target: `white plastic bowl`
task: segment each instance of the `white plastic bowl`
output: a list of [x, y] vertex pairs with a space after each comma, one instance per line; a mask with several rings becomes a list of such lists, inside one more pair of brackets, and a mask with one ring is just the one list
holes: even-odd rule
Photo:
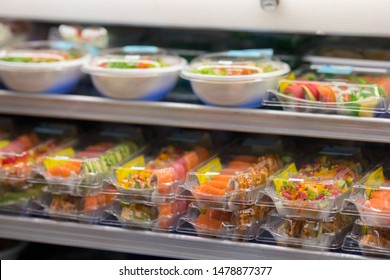
[[[84, 66], [83, 71], [90, 74], [95, 87], [102, 95], [113, 98], [135, 100], [160, 100], [175, 87], [177, 82], [179, 73], [183, 67], [187, 64], [186, 60], [174, 54], [158, 48], [150, 47], [146, 48], [133, 46], [132, 48], [126, 47], [108, 50], [93, 58]], [[144, 62], [159, 65], [159, 59], [167, 64], [163, 67], [139, 69], [140, 68], [112, 68], [102, 67], [101, 63], [113, 62], [143, 63]]]
[[[9, 88], [16, 91], [25, 92], [56, 93], [64, 93], [73, 89], [77, 84], [82, 76], [81, 68], [84, 63], [87, 56], [86, 52], [81, 48], [76, 45], [67, 42], [55, 41], [33, 41], [31, 42], [16, 44], [0, 51], [0, 76], [4, 84]], [[42, 54], [47, 55], [54, 51], [59, 51], [67, 53], [71, 51], [75, 51], [79, 53], [80, 57], [74, 59], [55, 62], [9, 62], [1, 59], [10, 55], [15, 56], [22, 56]]]
[[[270, 59], [230, 57], [227, 53], [216, 53], [197, 58], [187, 67], [181, 73], [181, 77], [190, 81], [194, 92], [204, 104], [229, 107], [241, 107], [252, 108], [261, 106], [267, 90], [275, 88], [279, 79], [290, 72], [290, 67], [285, 63]], [[231, 69], [250, 69], [258, 71], [258, 73], [243, 75], [222, 76], [205, 74], [200, 73], [196, 70], [203, 68], [220, 68]], [[262, 72], [261, 68], [256, 65], [260, 64], [272, 66], [275, 70], [270, 72]]]

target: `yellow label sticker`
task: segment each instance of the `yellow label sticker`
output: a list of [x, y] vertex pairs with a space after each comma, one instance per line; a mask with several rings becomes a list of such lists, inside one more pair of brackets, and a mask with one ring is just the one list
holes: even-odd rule
[[68, 148], [64, 149], [59, 151], [52, 156], [43, 160], [43, 163], [46, 169], [47, 170], [48, 170], [56, 166], [58, 166], [70, 161], [76, 156], [74, 149], [71, 147]]
[[73, 148], [73, 147], [71, 147], [61, 150], [54, 154], [54, 156], [59, 157], [64, 157], [73, 158], [77, 155], [76, 154]]
[[141, 155], [121, 166], [124, 168], [139, 167], [144, 167], [146, 166], [145, 159], [144, 155]]
[[0, 142], [0, 148], [3, 148], [8, 146], [10, 142], [9, 140], [3, 140], [1, 141]]
[[213, 175], [218, 175], [221, 170], [222, 170], [222, 166], [221, 161], [219, 157], [216, 157], [203, 166], [197, 170], [197, 177], [200, 185], [201, 184], [202, 184], [209, 180], [210, 180]]
[[372, 188], [376, 188], [381, 186], [385, 179], [383, 171], [383, 167], [379, 167], [368, 176], [365, 181], [364, 184], [366, 187], [366, 196], [369, 197], [372, 191]]
[[146, 181], [150, 175], [150, 173], [145, 170], [144, 171], [146, 164], [144, 155], [141, 155], [123, 165], [119, 168], [115, 170], [115, 174], [119, 185], [124, 188], [131, 188], [124, 183], [124, 179], [137, 175], [137, 177], [144, 179]]
[[284, 183], [288, 181], [291, 175], [297, 173], [297, 169], [295, 163], [291, 163], [291, 164], [278, 174], [276, 178], [273, 180], [273, 184], [274, 182], [276, 192], [279, 193], [281, 192], [281, 189]]

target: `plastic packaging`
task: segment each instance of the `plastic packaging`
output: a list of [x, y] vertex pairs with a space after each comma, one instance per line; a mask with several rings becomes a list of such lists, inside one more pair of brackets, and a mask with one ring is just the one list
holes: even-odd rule
[[265, 207], [255, 206], [243, 210], [235, 211], [225, 210], [212, 208], [202, 209], [196, 203], [192, 203], [189, 207], [186, 215], [180, 219], [177, 227], [177, 231], [182, 233], [195, 234], [199, 236], [214, 237], [223, 239], [244, 240], [252, 240], [254, 239], [260, 224], [266, 219], [268, 214], [272, 209]]
[[266, 243], [276, 243], [277, 245], [291, 247], [310, 249], [333, 250], [339, 249], [343, 242], [345, 235], [351, 230], [354, 219], [353, 217], [339, 214], [325, 220], [313, 220], [297, 217], [282, 217], [275, 213], [269, 215], [267, 222], [262, 225], [256, 238], [256, 240]]
[[373, 226], [390, 228], [390, 160], [386, 160], [382, 165], [378, 165], [362, 178], [363, 179], [353, 186], [350, 198], [345, 200], [342, 207], [342, 213], [360, 216], [362, 223]]
[[74, 221], [84, 223], [98, 223], [104, 210], [112, 203], [113, 195], [100, 192], [91, 193], [87, 191], [83, 193], [65, 192], [66, 191], [58, 192], [54, 192], [46, 186], [41, 187], [41, 191], [39, 197], [32, 197], [28, 202], [27, 210], [28, 214], [46, 217], [54, 219]]
[[209, 136], [210, 135], [199, 133], [199, 139], [193, 138], [186, 139], [186, 134], [182, 139], [172, 140], [174, 139], [164, 141], [153, 147], [144, 151], [120, 167], [116, 168], [114, 173], [109, 182], [117, 187], [119, 193], [123, 202], [145, 202], [164, 203], [173, 200], [178, 185], [183, 182], [188, 171], [209, 158], [214, 154], [210, 149]]
[[326, 147], [321, 150], [299, 158], [293, 162], [288, 164], [269, 178], [266, 189], [259, 193], [256, 204], [262, 206], [275, 207], [280, 216], [290, 216], [303, 217], [311, 219], [325, 219], [339, 213], [343, 200], [349, 196], [351, 187], [355, 181], [359, 180], [364, 171], [364, 167], [359, 159], [358, 150], [353, 148], [337, 147]]
[[175, 87], [180, 70], [186, 65], [186, 61], [178, 56], [163, 49], [152, 46], [126, 46], [121, 48], [110, 49], [102, 52], [90, 60], [83, 68], [85, 72], [91, 75], [93, 84], [98, 91], [102, 94], [109, 97], [121, 99], [144, 100], [157, 100], [161, 99]]
[[212, 105], [231, 107], [247, 107], [251, 108], [260, 106], [267, 90], [275, 88], [278, 80], [290, 71], [290, 67], [285, 63], [270, 58], [272, 55], [272, 49], [270, 54], [264, 50], [245, 50], [241, 51], [233, 51], [217, 53], [213, 53], [201, 56], [193, 60], [190, 65], [181, 71], [181, 77], [190, 81], [194, 92], [204, 103]]
[[7, 87], [13, 90], [24, 92], [55, 93], [64, 93], [73, 89], [77, 84], [82, 76], [81, 68], [87, 57], [85, 50], [77, 45], [68, 42], [56, 41], [33, 41], [29, 42], [15, 44], [4, 49], [0, 50], [0, 76]]
[[317, 64], [333, 64], [354, 66], [361, 67], [366, 67], [385, 68], [390, 69], [390, 52], [386, 46], [384, 46], [381, 48], [374, 48], [371, 46], [363, 48], [357, 47], [356, 44], [352, 46], [328, 46], [309, 51], [302, 59], [304, 61]]
[[83, 137], [74, 145], [54, 155], [45, 157], [39, 165], [35, 168], [35, 172], [29, 181], [33, 183], [47, 184], [49, 189], [55, 192], [69, 192], [78, 195], [86, 193], [100, 192], [103, 185], [103, 180], [107, 178], [115, 167], [121, 165], [134, 155], [137, 151], [141, 149], [143, 138], [141, 131], [135, 128], [123, 129], [113, 128], [102, 129], [98, 131], [94, 131]]
[[234, 210], [243, 209], [253, 206], [256, 200], [257, 195], [260, 189], [264, 188], [268, 177], [282, 167], [282, 164], [278, 155], [276, 152], [270, 152], [258, 151], [257, 148], [261, 149], [261, 145], [256, 145], [246, 146], [244, 145], [240, 147], [230, 147], [223, 152], [212, 158], [196, 168], [188, 172], [185, 183], [179, 188], [175, 198], [196, 201], [201, 208], [207, 208], [209, 207]]
[[345, 251], [358, 253], [362, 253], [363, 255], [372, 256], [390, 257], [390, 228], [385, 228], [370, 226], [365, 225], [360, 219], [356, 220], [351, 233], [347, 235], [344, 241], [342, 248]]
[[41, 163], [44, 157], [59, 152], [68, 147], [75, 141], [73, 128], [70, 126], [47, 126], [43, 125], [34, 129], [34, 131], [20, 135], [10, 140], [2, 141], [4, 145], [0, 149], [0, 182], [3, 187], [14, 189], [24, 186], [33, 169], [37, 164]]
[[378, 85], [351, 84], [341, 81], [322, 82], [312, 81], [290, 80], [279, 80], [278, 90], [269, 90], [263, 104], [274, 107], [281, 107], [285, 110], [289, 111], [317, 113], [338, 114], [343, 115], [363, 117], [374, 117], [387, 112], [387, 106], [386, 99]]
[[119, 225], [126, 228], [133, 228], [147, 229], [157, 231], [168, 231], [170, 232], [175, 230], [179, 219], [186, 211], [188, 206], [188, 202], [178, 200], [167, 203], [160, 204], [150, 203], [145, 203], [127, 202], [116, 199], [109, 209], [104, 212], [100, 221], [100, 223], [110, 225]]
[[353, 84], [376, 85], [379, 87], [379, 91], [390, 101], [390, 69], [382, 68], [356, 67], [340, 65], [318, 64], [313, 64], [311, 65], [305, 65], [294, 71], [295, 79], [307, 81], [333, 81], [344, 82]]

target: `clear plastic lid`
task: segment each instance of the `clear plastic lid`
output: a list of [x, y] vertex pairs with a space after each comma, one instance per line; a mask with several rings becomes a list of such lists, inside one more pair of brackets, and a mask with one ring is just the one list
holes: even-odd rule
[[35, 172], [29, 181], [36, 183], [46, 183], [52, 191], [74, 193], [81, 194], [99, 191], [102, 186], [103, 180], [107, 178], [114, 168], [125, 162], [139, 150], [143, 142], [142, 132], [137, 128], [119, 129], [114, 127], [92, 132], [80, 139], [75, 144], [52, 155], [45, 157], [39, 165], [35, 168]]
[[79, 45], [73, 43], [62, 41], [32, 41], [28, 42], [15, 44], [1, 50], [0, 51], [0, 70], [15, 70], [15, 68], [22, 71], [25, 70], [41, 69], [56, 70], [67, 67], [81, 66], [87, 55], [85, 50]]
[[253, 240], [260, 224], [266, 220], [269, 210], [262, 207], [256, 206], [242, 210], [234, 211], [210, 208], [204, 209], [200, 207], [195, 203], [192, 203], [188, 208], [187, 214], [180, 219], [177, 227], [177, 231], [183, 233], [194, 234], [199, 236], [216, 237], [224, 239], [245, 240]]
[[324, 82], [311, 81], [291, 80], [283, 80], [279, 80], [278, 90], [269, 90], [264, 101], [264, 105], [281, 107], [285, 110], [296, 111], [300, 112], [325, 113], [337, 114], [364, 117], [373, 117], [387, 111], [387, 106], [385, 97], [379, 87], [375, 85], [351, 84], [340, 81]]
[[183, 70], [181, 75], [184, 79], [193, 80], [206, 80], [223, 81], [227, 82], [264, 79], [286, 75], [291, 70], [287, 63], [272, 59], [272, 50], [244, 50], [213, 53], [200, 56], [193, 60], [188, 67]]
[[31, 132], [19, 135], [13, 139], [7, 140], [3, 140], [0, 149], [0, 181], [3, 186], [9, 186], [12, 188], [23, 187], [33, 168], [38, 164], [42, 162], [45, 156], [58, 152], [72, 144], [75, 140], [75, 129], [71, 126], [41, 125], [43, 126], [38, 126]]
[[234, 210], [246, 208], [254, 205], [259, 190], [264, 187], [269, 176], [282, 167], [281, 162], [277, 153], [265, 153], [256, 149], [262, 145], [254, 145], [246, 146], [244, 145], [240, 147], [230, 147], [225, 151], [205, 162], [201, 165], [187, 173], [186, 181], [178, 190], [176, 198], [195, 201], [203, 208], [211, 207]]
[[74, 221], [86, 223], [97, 223], [104, 211], [113, 201], [113, 196], [109, 194], [96, 192], [87, 194], [80, 194], [61, 192], [53, 192], [48, 186], [36, 185], [43, 189], [37, 195], [30, 197], [27, 207], [26, 212], [31, 215], [41, 216], [56, 219]]
[[199, 134], [178, 134], [179, 138], [173, 137], [160, 143], [152, 148], [148, 149], [137, 155], [120, 167], [116, 168], [114, 173], [109, 182], [116, 186], [122, 200], [127, 202], [132, 201], [144, 202], [165, 203], [173, 199], [178, 185], [184, 181], [187, 172], [204, 161], [210, 158], [213, 154], [210, 146], [209, 135], [200, 132]]
[[354, 219], [352, 216], [347, 216], [339, 214], [331, 218], [324, 220], [312, 220], [304, 218], [290, 217], [282, 217], [275, 213], [271, 213], [267, 221], [260, 228], [256, 240], [266, 243], [275, 243], [281, 246], [293, 247], [309, 249], [335, 250], [340, 248], [343, 242], [345, 235], [351, 230]]
[[359, 215], [362, 222], [367, 225], [390, 228], [390, 160], [386, 160], [383, 164], [376, 167], [363, 177], [363, 179], [353, 186], [350, 198], [345, 200], [341, 211], [346, 214]]
[[100, 223], [110, 225], [120, 225], [127, 228], [139, 228], [160, 231], [175, 231], [179, 219], [187, 210], [188, 202], [179, 200], [157, 205], [153, 203], [144, 203], [126, 202], [116, 199], [109, 209], [104, 212], [100, 220]]
[[7, 190], [2, 189], [0, 193], [0, 213], [10, 213], [16, 215], [24, 215], [28, 213], [28, 206], [31, 199], [35, 199], [41, 197], [41, 193], [42, 185], [34, 185], [32, 186], [26, 186], [17, 189]]
[[307, 155], [288, 164], [269, 178], [267, 186], [264, 191], [259, 193], [256, 205], [276, 207], [277, 212], [282, 216], [296, 216], [305, 217], [313, 219], [325, 219], [328, 217], [333, 216], [340, 211], [343, 200], [349, 196], [351, 187], [355, 181], [359, 180], [364, 171], [364, 168], [357, 155], [358, 149], [339, 147], [326, 147], [320, 151]]
[[351, 233], [347, 235], [344, 241], [342, 248], [344, 251], [360, 253], [364, 255], [371, 256], [383, 256], [390, 257], [390, 228], [384, 228], [372, 226], [365, 225], [360, 219], [356, 220]]
[[110, 49], [103, 51], [89, 61], [84, 67], [84, 72], [95, 75], [118, 76], [148, 76], [163, 75], [167, 73], [176, 72], [180, 71], [186, 64], [185, 60], [177, 55], [164, 49], [153, 46], [124, 46], [126, 47]]

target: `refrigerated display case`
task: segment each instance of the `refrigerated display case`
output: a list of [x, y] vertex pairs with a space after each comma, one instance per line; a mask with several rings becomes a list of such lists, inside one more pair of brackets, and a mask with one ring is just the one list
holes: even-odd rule
[[[376, 5], [362, 1], [346, 1], [338, 3], [338, 9], [334, 9], [329, 1], [273, 1], [279, 3], [273, 12], [264, 10], [261, 5], [263, 1], [251, 0], [244, 4], [236, 1], [216, 1], [210, 2], [173, 0], [167, 1], [132, 1], [130, 5], [137, 8], [138, 12], [129, 17], [127, 9], [119, 10], [111, 3], [95, 0], [93, 13], [82, 12], [90, 9], [89, 3], [80, 1], [72, 5], [73, 0], [56, 5], [50, 9], [46, 9], [51, 3], [46, 0], [35, 1], [31, 3], [5, 0], [2, 4], [0, 17], [50, 22], [54, 23], [74, 21], [79, 22], [117, 24], [133, 26], [168, 27], [200, 29], [232, 30], [248, 32], [264, 32], [321, 35], [351, 35], [367, 37], [388, 37], [389, 31], [383, 28], [388, 18], [382, 13], [390, 4], [381, 2]], [[86, 93], [66, 95], [46, 95], [0, 89], [0, 113], [10, 115], [90, 121], [178, 127], [303, 137], [380, 143], [385, 144], [390, 143], [390, 118], [361, 118], [339, 115], [329, 115], [261, 109], [233, 108], [215, 107], [185, 102], [125, 101], [104, 98]], [[250, 259], [361, 259], [368, 256], [338, 252], [324, 252], [254, 243], [212, 239], [180, 234], [143, 231], [106, 226], [64, 222], [31, 217], [0, 215], [0, 237], [55, 244], [177, 258]], [[313, 13], [302, 13], [310, 8]], [[367, 13], [364, 17], [360, 17], [363, 10]], [[172, 17], [173, 5], [176, 17]], [[199, 15], [204, 19], [200, 22]]]

